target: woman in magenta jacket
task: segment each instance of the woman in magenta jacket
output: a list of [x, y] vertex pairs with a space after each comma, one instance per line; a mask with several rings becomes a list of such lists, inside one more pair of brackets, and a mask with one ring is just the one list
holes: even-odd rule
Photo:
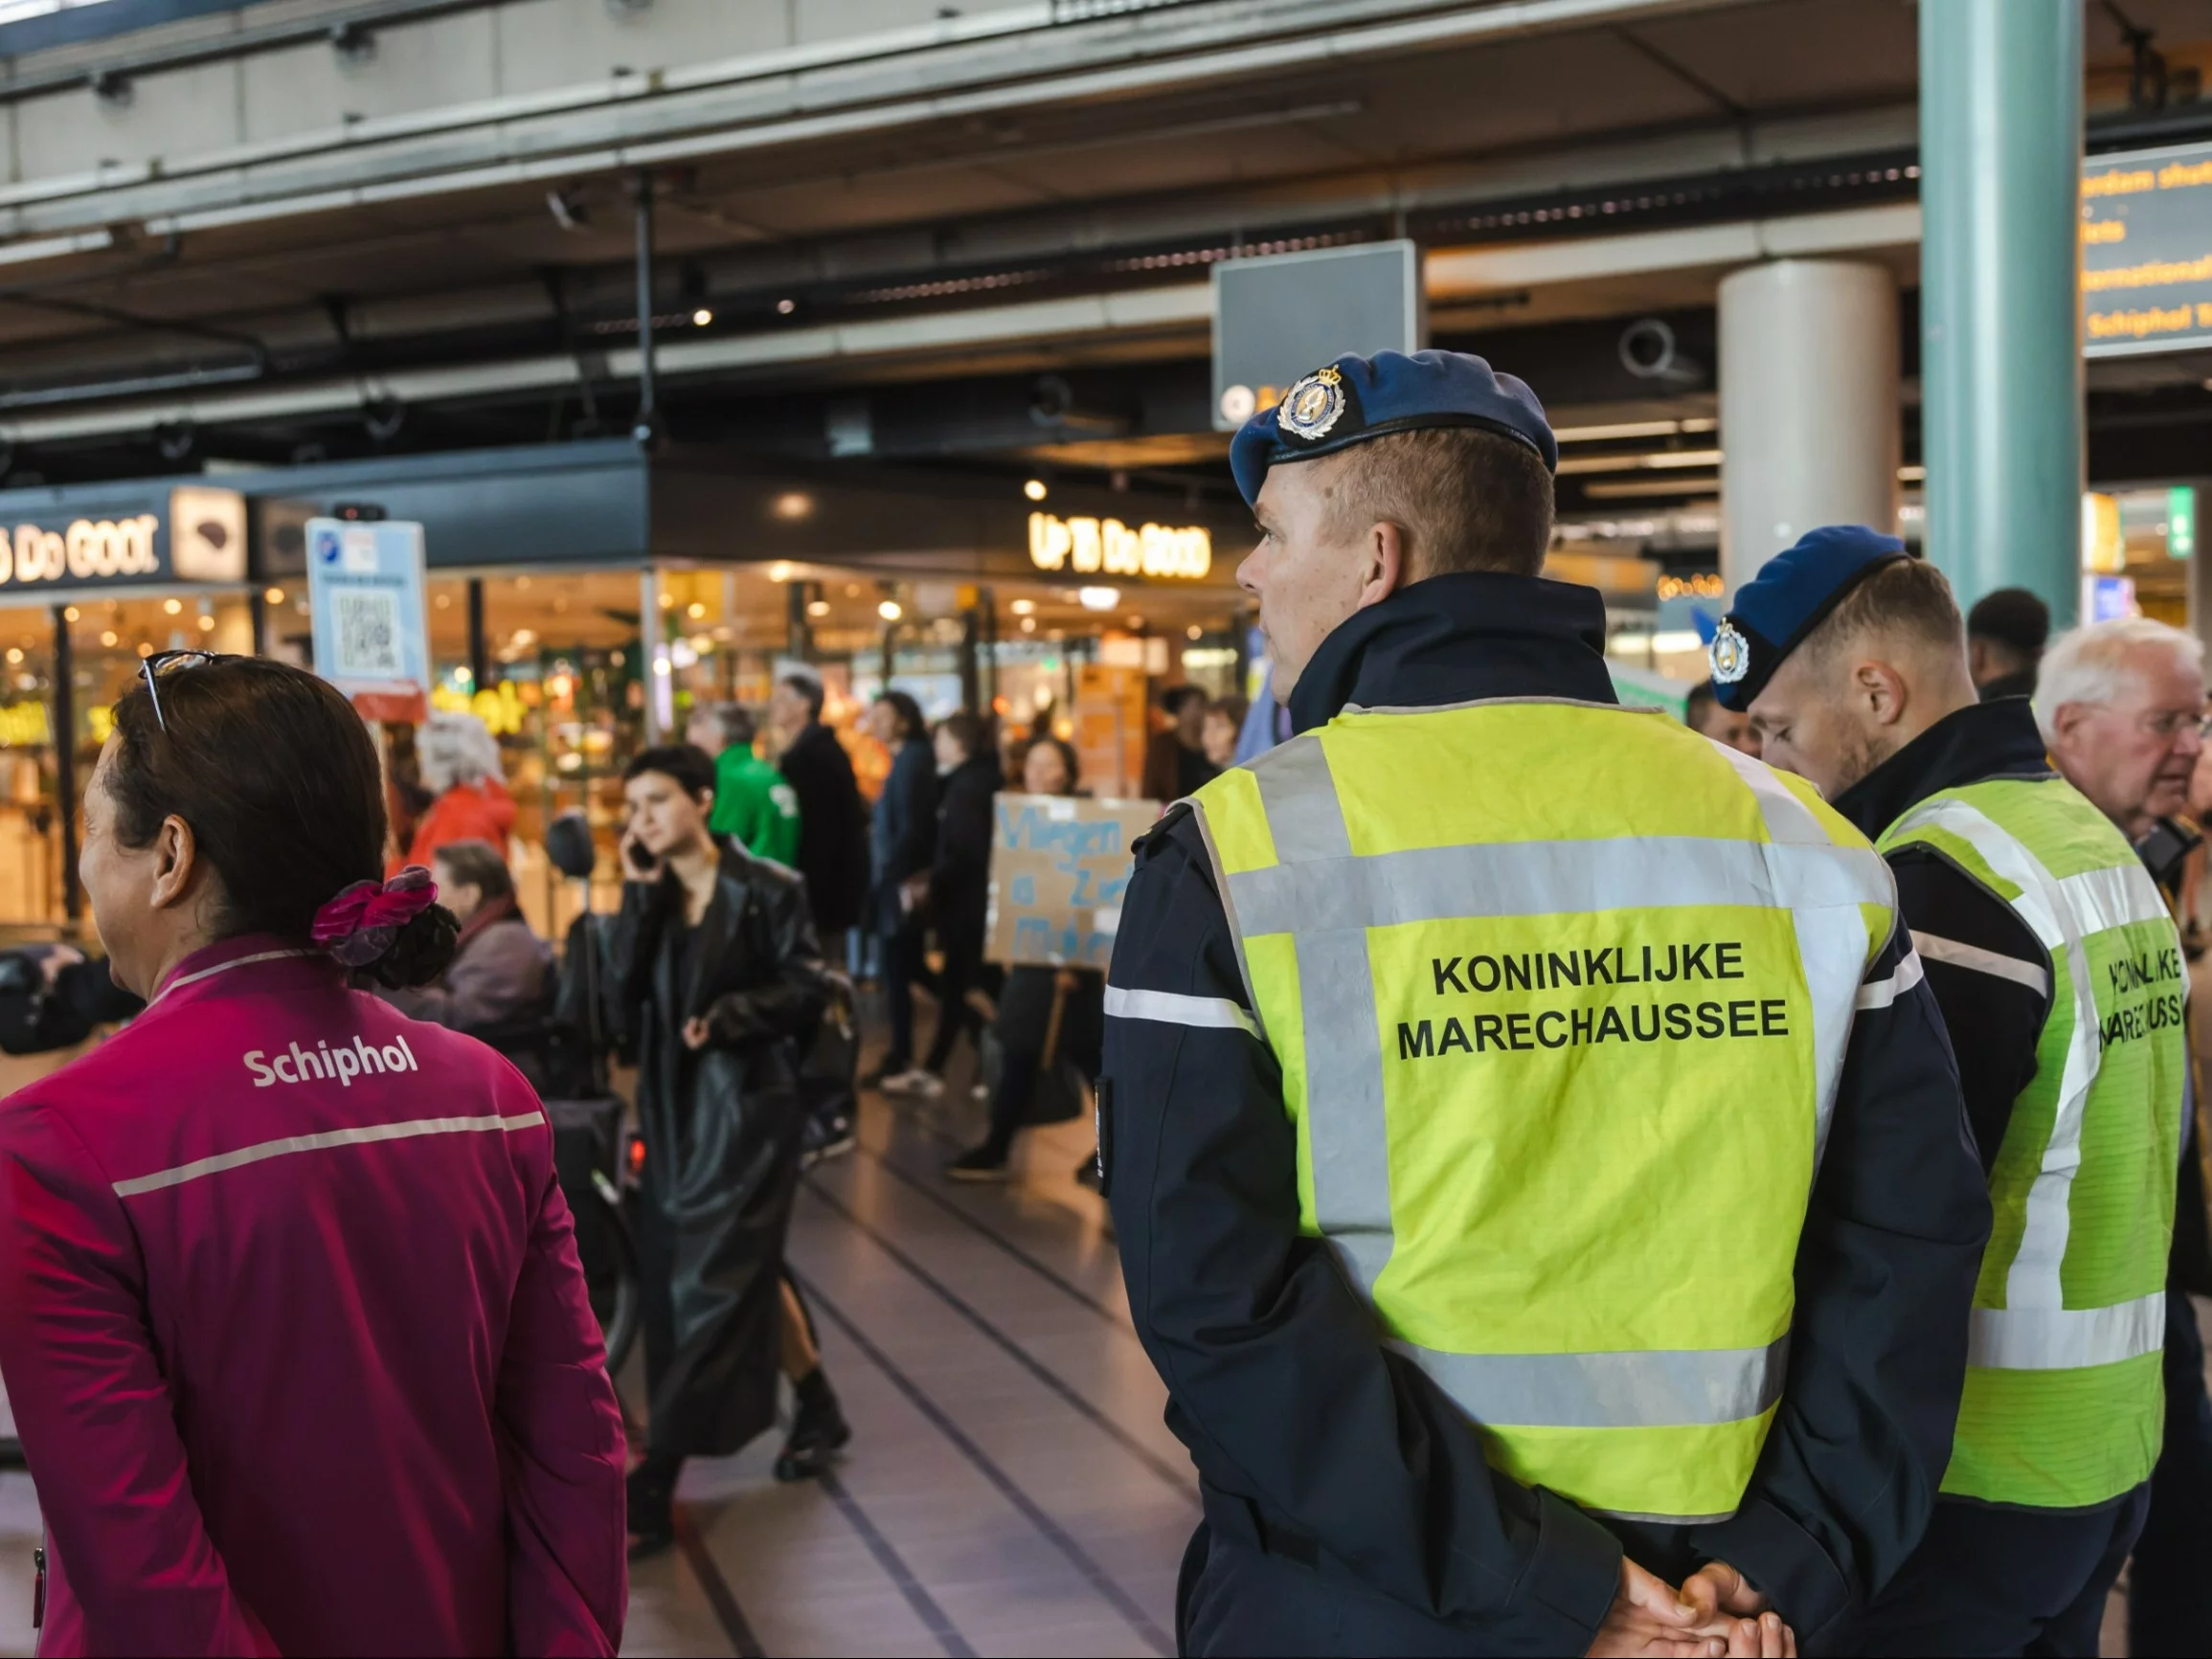
[[150, 1004], [118, 1038], [0, 1105], [0, 1362], [45, 1518], [42, 1653], [613, 1654], [625, 1603], [622, 1433], [538, 1101], [510, 1065], [473, 1040], [407, 1020], [358, 985], [421, 983], [450, 956], [455, 929], [420, 870], [379, 884], [386, 821], [376, 755], [360, 720], [324, 682], [277, 662], [199, 656], [149, 662], [145, 684], [122, 700], [86, 797], [82, 876], [117, 981]]

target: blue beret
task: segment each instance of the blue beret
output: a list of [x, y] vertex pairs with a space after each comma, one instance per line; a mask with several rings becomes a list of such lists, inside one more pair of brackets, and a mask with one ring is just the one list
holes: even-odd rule
[[1717, 703], [1736, 712], [1747, 709], [1783, 661], [1861, 582], [1885, 565], [1910, 556], [1900, 539], [1861, 525], [1816, 527], [1771, 560], [1736, 594], [1733, 608], [1723, 617], [1708, 650]]
[[1410, 356], [1386, 350], [1369, 359], [1348, 354], [1295, 382], [1281, 402], [1249, 418], [1232, 439], [1230, 464], [1247, 504], [1255, 503], [1270, 466], [1335, 452], [1388, 434], [1430, 428], [1471, 427], [1496, 432], [1524, 444], [1542, 459], [1547, 471], [1557, 471], [1557, 444], [1539, 400], [1525, 384], [1512, 375], [1495, 373], [1484, 358], [1427, 348]]

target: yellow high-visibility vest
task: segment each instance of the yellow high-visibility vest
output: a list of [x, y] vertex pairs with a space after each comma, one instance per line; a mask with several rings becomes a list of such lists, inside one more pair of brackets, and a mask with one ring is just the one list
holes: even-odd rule
[[1915, 956], [1878, 985], [1862, 984], [1895, 925], [1894, 886], [1880, 856], [1807, 785], [1702, 738], [1656, 712], [1551, 701], [1502, 701], [1434, 709], [1354, 710], [1210, 782], [1193, 797], [1265, 1042], [1279, 1063], [1296, 1132], [1301, 1223], [1329, 1244], [1390, 1345], [1417, 1362], [1479, 1427], [1494, 1466], [1597, 1512], [1674, 1521], [1726, 1517], [1740, 1504], [1782, 1389], [1793, 1307], [1794, 1255], [1856, 1008], [1883, 1005], [1919, 978]]
[[[1929, 846], [2019, 914], [2047, 953], [2036, 983], [2051, 997], [2033, 1080], [2016, 1100], [1990, 1177], [1994, 1222], [1971, 1314], [1968, 1375], [1944, 1491], [1997, 1503], [2068, 1510], [2101, 1504], [2147, 1480], [2162, 1447], [2165, 1286], [2176, 1198], [2186, 1055], [2184, 1003], [2188, 981], [2178, 933], [2156, 888], [2126, 840], [2092, 803], [2063, 779], [1992, 779], [1931, 796], [1885, 832], [1880, 847]], [[1926, 955], [2020, 978], [2036, 970], [1947, 940], [1928, 939]]]

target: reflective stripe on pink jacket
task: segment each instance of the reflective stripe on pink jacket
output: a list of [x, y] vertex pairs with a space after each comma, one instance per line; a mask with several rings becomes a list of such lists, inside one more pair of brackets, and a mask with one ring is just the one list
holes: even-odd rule
[[532, 1090], [507, 1062], [471, 1039], [406, 1020], [375, 997], [349, 990], [328, 958], [246, 936], [191, 956], [141, 1019], [105, 1045], [0, 1104], [0, 1362], [48, 1527], [50, 1573], [42, 1653], [613, 1654], [625, 1603], [622, 1429], [553, 1168], [552, 1134]]

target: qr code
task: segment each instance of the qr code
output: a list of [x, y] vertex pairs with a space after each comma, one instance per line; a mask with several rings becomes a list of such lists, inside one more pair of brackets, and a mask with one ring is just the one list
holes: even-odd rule
[[341, 592], [335, 594], [336, 658], [332, 672], [338, 679], [396, 680], [405, 676], [400, 651], [400, 623], [397, 596], [388, 592], [372, 590], [359, 592]]

